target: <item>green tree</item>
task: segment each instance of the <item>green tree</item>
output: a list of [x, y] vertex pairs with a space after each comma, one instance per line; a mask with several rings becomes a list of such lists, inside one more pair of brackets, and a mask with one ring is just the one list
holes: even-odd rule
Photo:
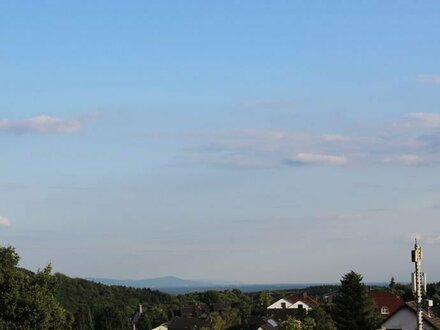
[[78, 330], [94, 330], [94, 325], [93, 316], [91, 310], [89, 306], [80, 306], [80, 308], [75, 312], [74, 316], [74, 320], [73, 329]]
[[377, 328], [379, 318], [373, 302], [368, 295], [368, 291], [366, 287], [362, 282], [362, 276], [354, 271], [351, 271], [343, 276], [341, 280], [341, 287], [339, 292], [334, 301], [334, 318], [338, 330], [369, 330]]
[[293, 317], [289, 316], [286, 320], [280, 322], [278, 329], [281, 330], [302, 330], [302, 322]]
[[389, 284], [389, 288], [391, 292], [395, 293], [396, 287], [396, 283], [394, 277], [393, 278], [392, 276]]
[[128, 320], [121, 310], [121, 307], [111, 306], [104, 306], [97, 312], [96, 317], [95, 323], [96, 325], [96, 329], [109, 330], [114, 330], [125, 329], [129, 327], [129, 323]]
[[158, 326], [163, 323], [168, 321], [168, 315], [167, 310], [165, 305], [159, 304], [157, 305], [153, 305], [150, 310], [146, 311], [152, 325], [153, 326]]
[[37, 330], [42, 329], [71, 329], [72, 316], [64, 310], [56, 299], [57, 285], [56, 277], [51, 274], [51, 265], [40, 271], [33, 273], [17, 267], [19, 256], [12, 247], [0, 247], [0, 324], [7, 329], [33, 329]]
[[314, 330], [316, 326], [316, 322], [315, 321], [312, 317], [308, 316], [307, 316], [303, 319], [302, 324], [302, 330]]
[[266, 291], [264, 291], [260, 293], [258, 297], [258, 305], [259, 307], [264, 309], [268, 307], [271, 303], [271, 298], [270, 294]]
[[311, 311], [311, 315], [314, 319], [316, 324], [315, 326], [315, 330], [336, 330], [336, 328], [334, 322], [331, 317], [322, 307], [319, 307]]
[[211, 324], [211, 330], [222, 330], [227, 328], [227, 322], [217, 313], [212, 313], [211, 316], [212, 323]]

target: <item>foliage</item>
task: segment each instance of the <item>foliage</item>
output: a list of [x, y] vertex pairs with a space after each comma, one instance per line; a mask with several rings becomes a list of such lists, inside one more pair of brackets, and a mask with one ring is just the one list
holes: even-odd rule
[[[62, 274], [56, 273], [56, 277], [59, 283], [59, 287], [57, 296], [62, 306], [74, 315], [74, 321], [73, 328], [80, 330], [120, 329], [128, 327], [128, 320], [130, 320], [139, 304], [143, 305], [146, 312], [145, 317], [149, 319], [142, 321], [148, 325], [156, 316], [151, 316], [150, 313], [153, 309], [153, 306], [157, 306], [155, 311], [162, 306], [172, 306], [173, 298], [169, 295], [161, 292], [148, 289], [140, 289], [118, 286], [109, 286], [82, 279], [74, 278], [70, 278]], [[165, 307], [166, 320], [168, 320], [168, 307]]]
[[394, 277], [391, 277], [390, 284], [389, 282], [389, 287], [390, 291], [394, 293], [396, 288], [396, 283]]
[[408, 284], [406, 284], [396, 283], [392, 292], [400, 296], [405, 302], [410, 301], [414, 299], [413, 293], [410, 285]]
[[411, 287], [407, 284], [403, 284], [397, 283], [396, 282], [393, 276], [391, 279], [389, 285], [389, 290], [393, 293], [399, 296], [405, 301], [409, 301], [414, 299]]
[[41, 271], [34, 273], [21, 269], [17, 267], [19, 256], [12, 247], [0, 247], [0, 324], [3, 328], [10, 329], [71, 329], [72, 316], [65, 311], [56, 299], [57, 281], [55, 276], [51, 275], [51, 267], [50, 265]]
[[271, 303], [271, 298], [270, 294], [266, 291], [264, 291], [260, 293], [258, 297], [258, 303], [259, 307], [263, 308], [267, 308]]
[[316, 324], [314, 329], [319, 330], [336, 330], [336, 328], [334, 322], [331, 317], [322, 307], [315, 308], [317, 309], [312, 310], [310, 314], [313, 318]]
[[302, 323], [301, 321], [296, 319], [293, 317], [289, 316], [286, 320], [280, 322], [278, 329], [281, 330], [302, 330]]
[[369, 296], [366, 286], [362, 282], [362, 276], [352, 271], [343, 276], [341, 283], [341, 288], [334, 301], [334, 313], [333, 318], [336, 323], [337, 329], [342, 330], [369, 330], [377, 328], [379, 318], [373, 302]]
[[304, 318], [302, 322], [302, 330], [314, 330], [316, 326], [316, 323], [314, 319], [308, 316]]
[[427, 285], [427, 296], [434, 301], [434, 305], [436, 305], [440, 304], [440, 282], [436, 282], [438, 283], [431, 283]]

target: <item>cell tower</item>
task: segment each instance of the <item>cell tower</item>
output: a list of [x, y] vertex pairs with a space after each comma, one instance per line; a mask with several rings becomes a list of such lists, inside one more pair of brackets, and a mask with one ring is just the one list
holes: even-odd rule
[[421, 248], [418, 244], [416, 239], [415, 241], [414, 250], [411, 251], [412, 262], [415, 263], [415, 271], [412, 275], [412, 287], [416, 302], [417, 306], [417, 330], [423, 330], [423, 314], [422, 295], [426, 293], [426, 278], [425, 274], [421, 270], [421, 261], [423, 257], [423, 253]]

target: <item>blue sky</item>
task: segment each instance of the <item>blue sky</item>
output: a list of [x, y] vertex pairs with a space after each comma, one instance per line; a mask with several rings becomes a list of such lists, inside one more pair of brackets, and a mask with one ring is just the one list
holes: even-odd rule
[[16, 246], [23, 266], [34, 270], [52, 262], [54, 270], [81, 277], [145, 278], [170, 274], [192, 279], [235, 280], [246, 282], [334, 282], [351, 269], [361, 272], [367, 281], [409, 280], [412, 267], [408, 255], [416, 235], [425, 249], [424, 267], [430, 279], [440, 281], [440, 266], [434, 261], [440, 252], [440, 175], [440, 45], [438, 41], [440, 3], [436, 1], [210, 1], [75, 1], [43, 1], [28, 3], [5, 1], [0, 3], [0, 198], [0, 242]]

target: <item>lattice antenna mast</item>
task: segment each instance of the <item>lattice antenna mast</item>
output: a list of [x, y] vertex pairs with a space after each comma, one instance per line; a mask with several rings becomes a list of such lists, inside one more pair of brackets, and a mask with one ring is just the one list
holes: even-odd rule
[[[422, 302], [423, 289], [426, 292], [426, 282], [424, 273], [422, 273], [421, 268], [421, 261], [423, 257], [423, 253], [421, 248], [418, 244], [417, 239], [415, 241], [414, 250], [411, 251], [412, 262], [415, 263], [415, 271], [412, 275], [412, 282], [413, 292], [416, 300], [417, 308], [417, 330], [423, 330], [423, 307]], [[422, 290], [422, 283], [423, 281], [423, 288]]]

